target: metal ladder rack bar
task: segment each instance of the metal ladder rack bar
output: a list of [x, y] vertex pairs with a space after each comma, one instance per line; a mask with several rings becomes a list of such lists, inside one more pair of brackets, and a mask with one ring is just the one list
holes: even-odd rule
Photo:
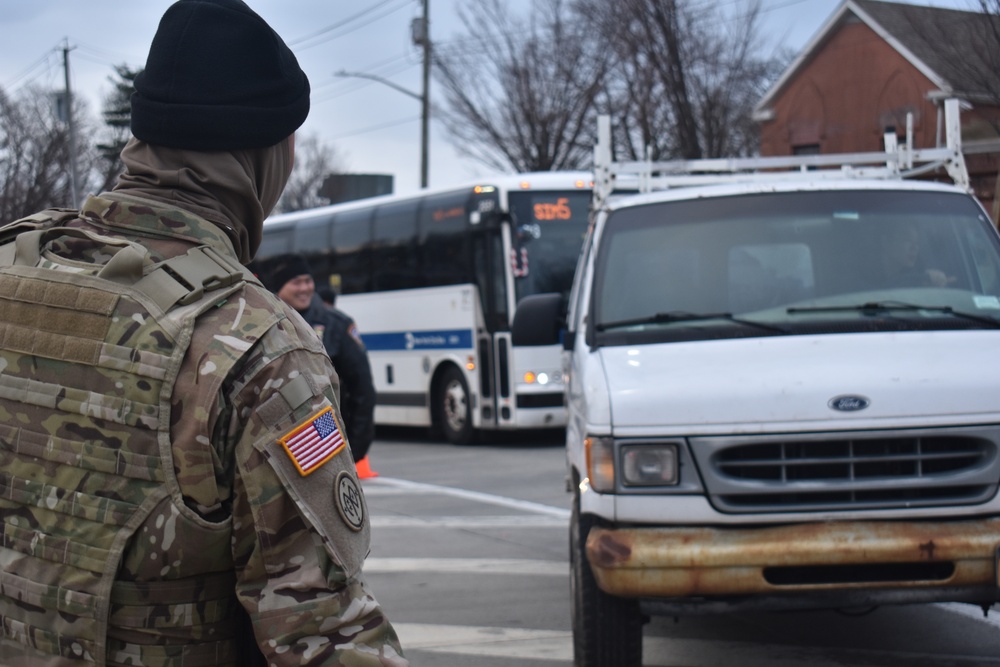
[[913, 149], [912, 119], [908, 117], [906, 142], [900, 145], [894, 133], [885, 134], [885, 151], [873, 152], [744, 158], [713, 158], [693, 160], [614, 162], [612, 153], [610, 117], [601, 115], [598, 120], [598, 140], [594, 150], [594, 211], [606, 206], [609, 197], [616, 191], [649, 192], [679, 187], [738, 182], [860, 178], [897, 179], [917, 176], [943, 167], [956, 185], [969, 189], [969, 179], [961, 147], [959, 100], [949, 99], [944, 102], [945, 113], [946, 147]]

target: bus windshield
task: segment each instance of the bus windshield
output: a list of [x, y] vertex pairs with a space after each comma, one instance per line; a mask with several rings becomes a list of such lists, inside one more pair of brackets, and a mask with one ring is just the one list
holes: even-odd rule
[[529, 295], [551, 292], [568, 293], [587, 227], [591, 194], [589, 190], [570, 191], [513, 191], [508, 195], [511, 220], [512, 248], [510, 261], [513, 270], [516, 302]]

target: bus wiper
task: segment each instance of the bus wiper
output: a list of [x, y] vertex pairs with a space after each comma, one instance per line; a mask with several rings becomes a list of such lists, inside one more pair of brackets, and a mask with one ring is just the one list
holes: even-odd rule
[[956, 310], [949, 306], [927, 306], [895, 301], [876, 301], [855, 305], [833, 306], [797, 307], [786, 308], [786, 314], [837, 312], [858, 312], [865, 315], [874, 315], [891, 311], [923, 311], [946, 314], [961, 319], [977, 322], [993, 328], [1000, 328], [1000, 320], [992, 317], [983, 316]]
[[736, 317], [730, 313], [692, 313], [680, 311], [658, 313], [650, 316], [597, 324], [595, 328], [600, 331], [639, 325], [684, 322], [689, 322], [720, 319], [741, 325], [771, 332], [785, 334], [789, 333], [786, 329], [763, 323]]

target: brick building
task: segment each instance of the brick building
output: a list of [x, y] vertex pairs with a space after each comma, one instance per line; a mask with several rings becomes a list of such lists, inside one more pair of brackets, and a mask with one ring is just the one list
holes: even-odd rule
[[875, 0], [845, 0], [757, 105], [755, 116], [761, 127], [761, 156], [778, 155], [880, 151], [884, 132], [891, 126], [902, 139], [906, 135], [907, 116], [911, 114], [915, 148], [940, 146], [943, 141], [943, 100], [955, 96], [963, 101], [962, 122], [963, 144], [974, 191], [997, 222], [1000, 209], [997, 174], [1000, 167], [1000, 105], [996, 104], [1000, 89], [1000, 16]]

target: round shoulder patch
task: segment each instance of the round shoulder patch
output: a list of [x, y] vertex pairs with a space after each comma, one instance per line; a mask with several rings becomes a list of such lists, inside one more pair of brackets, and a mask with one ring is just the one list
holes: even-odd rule
[[344, 522], [354, 531], [359, 531], [363, 528], [365, 520], [364, 504], [361, 491], [355, 478], [347, 471], [341, 471], [336, 480], [334, 487], [335, 504]]

